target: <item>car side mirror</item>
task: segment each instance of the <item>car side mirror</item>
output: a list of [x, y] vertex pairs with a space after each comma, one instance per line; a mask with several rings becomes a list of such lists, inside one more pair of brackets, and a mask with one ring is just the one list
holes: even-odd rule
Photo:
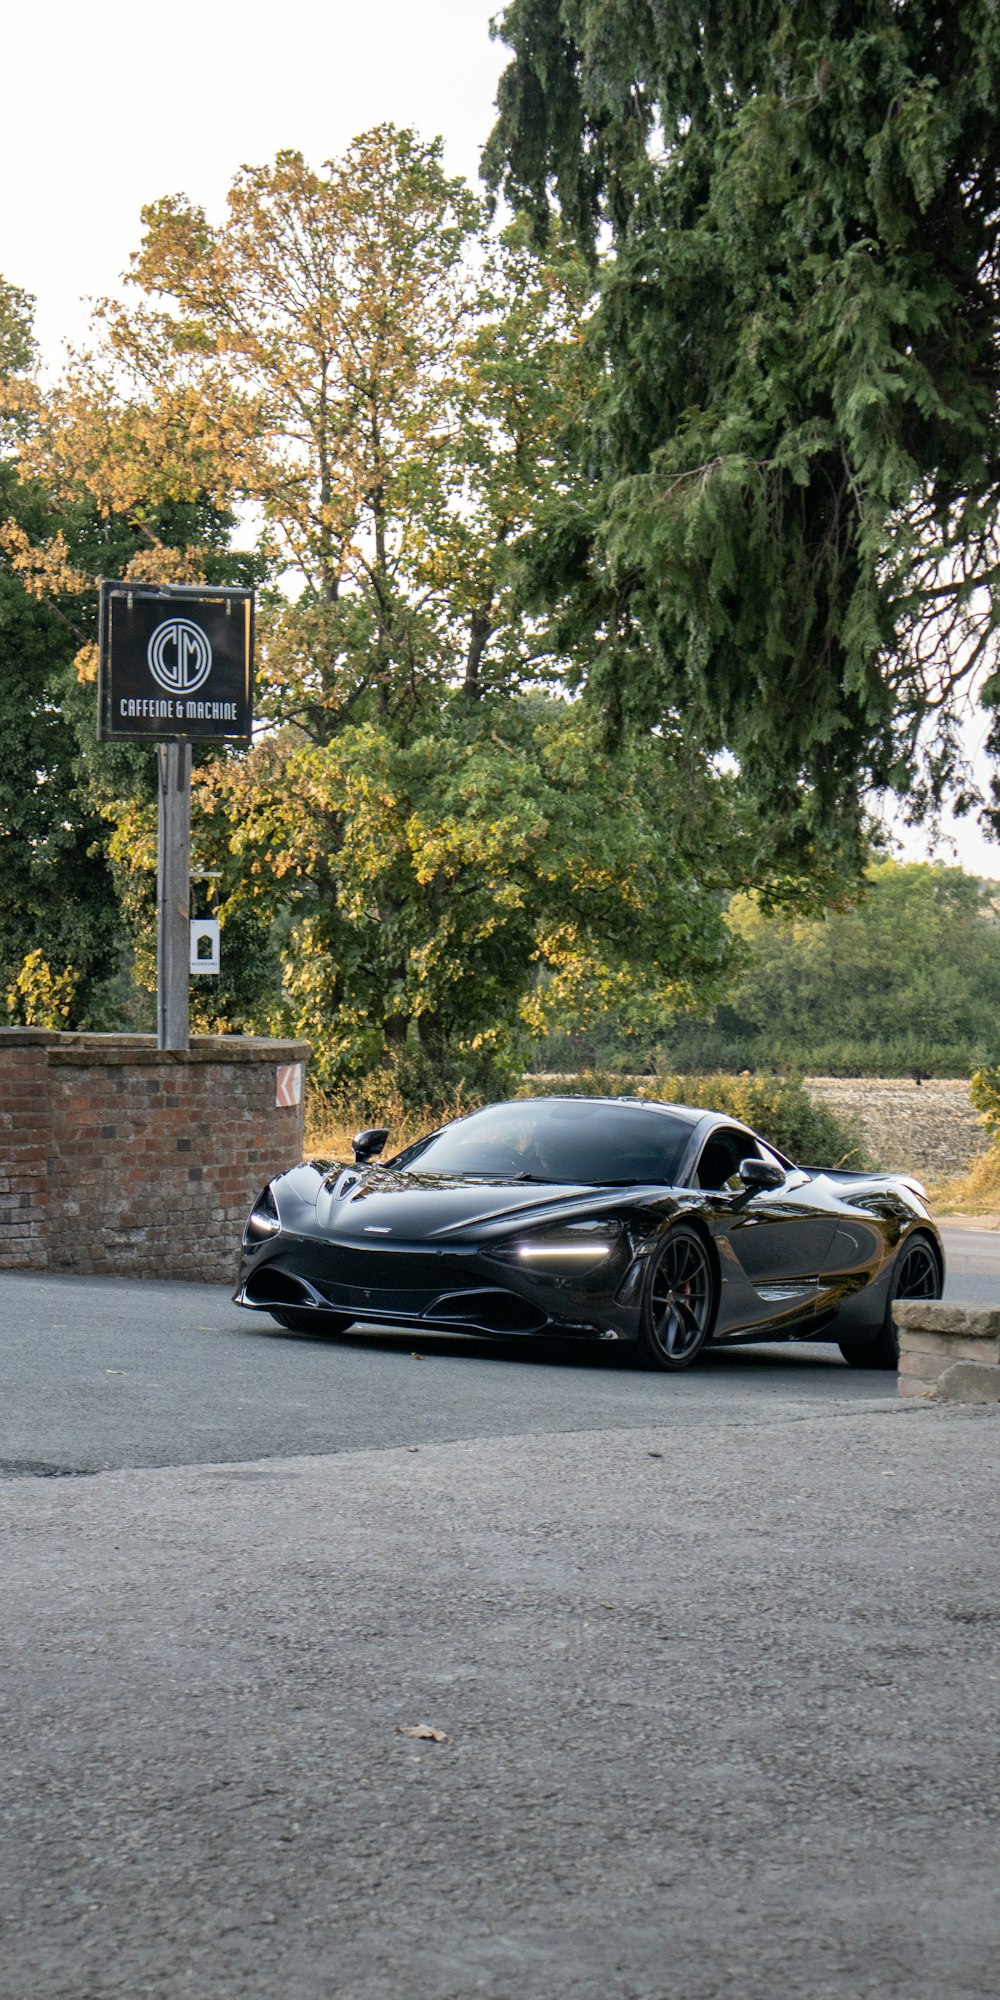
[[778, 1188], [784, 1185], [786, 1176], [781, 1167], [758, 1158], [748, 1157], [739, 1163], [738, 1175], [748, 1198], [757, 1193]]
[[363, 1130], [356, 1134], [351, 1142], [355, 1163], [362, 1165], [375, 1158], [382, 1152], [389, 1135], [389, 1128], [373, 1128]]

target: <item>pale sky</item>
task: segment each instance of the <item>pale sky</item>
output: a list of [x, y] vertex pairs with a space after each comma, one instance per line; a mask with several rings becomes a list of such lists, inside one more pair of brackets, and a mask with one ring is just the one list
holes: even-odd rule
[[7, 195], [0, 218], [0, 273], [38, 298], [37, 331], [47, 363], [56, 363], [62, 340], [82, 338], [88, 319], [80, 298], [111, 292], [141, 234], [140, 208], [161, 195], [182, 192], [217, 216], [237, 167], [266, 162], [281, 148], [297, 148], [314, 165], [336, 154], [357, 134], [382, 121], [414, 126], [424, 137], [444, 136], [448, 169], [477, 181], [480, 150], [491, 129], [496, 82], [506, 54], [487, 31], [503, 0], [368, 0], [367, 6], [336, 0], [162, 0], [23, 0], [16, 10], [8, 0], [2, 27], [3, 93], [0, 115], [0, 172]]
[[[282, 147], [296, 148], [314, 165], [340, 152], [354, 135], [382, 121], [414, 126], [423, 137], [443, 135], [447, 168], [477, 182], [479, 154], [492, 126], [494, 91], [508, 53], [487, 32], [504, 0], [368, 0], [367, 7], [335, 0], [240, 0], [163, 0], [22, 0], [16, 12], [9, 0], [2, 28], [4, 82], [0, 126], [0, 183], [8, 193], [0, 213], [0, 274], [37, 299], [36, 329], [47, 367], [57, 367], [64, 344], [85, 339], [88, 298], [112, 292], [140, 236], [140, 208], [161, 195], [182, 192], [218, 217], [236, 168], [269, 160]], [[1000, 878], [1000, 845], [979, 836], [973, 818], [947, 825], [962, 866]], [[905, 858], [926, 858], [926, 835], [901, 834]], [[986, 731], [975, 724], [969, 746]], [[955, 860], [946, 843], [940, 858]]]

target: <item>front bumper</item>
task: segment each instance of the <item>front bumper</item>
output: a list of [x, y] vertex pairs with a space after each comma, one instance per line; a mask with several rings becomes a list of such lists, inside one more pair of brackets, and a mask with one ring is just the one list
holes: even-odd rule
[[370, 1248], [281, 1235], [243, 1259], [233, 1302], [251, 1310], [292, 1309], [306, 1313], [335, 1313], [359, 1323], [398, 1323], [497, 1336], [571, 1336], [601, 1339], [634, 1339], [638, 1331], [638, 1307], [622, 1304], [590, 1278], [545, 1275], [510, 1267], [477, 1246], [464, 1250], [402, 1246]]

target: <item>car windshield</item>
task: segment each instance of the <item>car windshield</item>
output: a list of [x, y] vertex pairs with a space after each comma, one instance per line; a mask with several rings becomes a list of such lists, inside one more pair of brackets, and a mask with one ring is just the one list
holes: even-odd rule
[[549, 1182], [574, 1182], [595, 1185], [651, 1181], [675, 1185], [692, 1129], [691, 1122], [671, 1112], [637, 1104], [618, 1104], [582, 1099], [524, 1100], [490, 1107], [452, 1124], [405, 1150], [391, 1165], [408, 1171], [452, 1176], [481, 1175]]

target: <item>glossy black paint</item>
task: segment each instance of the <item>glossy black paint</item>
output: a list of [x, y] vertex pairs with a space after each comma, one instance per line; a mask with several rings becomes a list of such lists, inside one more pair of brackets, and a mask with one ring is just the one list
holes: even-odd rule
[[[324, 1313], [346, 1323], [400, 1323], [474, 1333], [637, 1339], [650, 1263], [675, 1221], [693, 1224], [708, 1246], [717, 1282], [713, 1342], [820, 1336], [863, 1343], [879, 1338], [899, 1247], [917, 1231], [933, 1243], [943, 1276], [942, 1246], [917, 1184], [904, 1178], [796, 1168], [740, 1123], [716, 1113], [636, 1102], [643, 1121], [669, 1113], [675, 1137], [679, 1118], [687, 1135], [671, 1183], [638, 1180], [626, 1185], [422, 1172], [411, 1148], [397, 1163], [308, 1161], [271, 1182], [248, 1220], [235, 1302], [322, 1326]], [[620, 1114], [623, 1099], [590, 1100], [595, 1113], [603, 1103]], [[643, 1137], [668, 1129], [645, 1121]], [[724, 1185], [701, 1186], [727, 1169]]]

